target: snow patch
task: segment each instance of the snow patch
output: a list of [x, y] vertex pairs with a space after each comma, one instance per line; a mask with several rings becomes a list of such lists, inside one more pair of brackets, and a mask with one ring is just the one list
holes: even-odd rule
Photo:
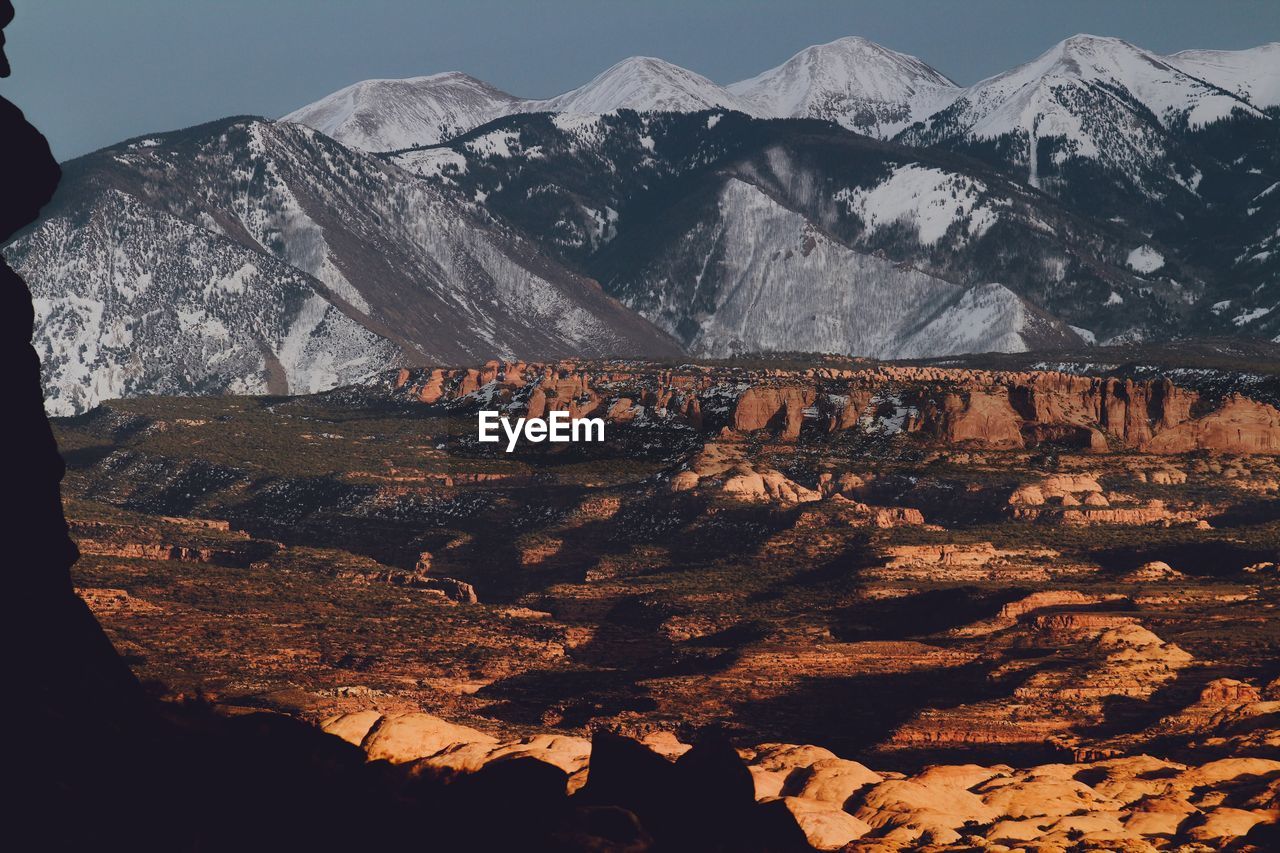
[[464, 143], [464, 148], [481, 157], [488, 157], [509, 158], [513, 156], [513, 149], [518, 150], [519, 146], [520, 135], [518, 131], [504, 130], [495, 130]]
[[[965, 289], [881, 257], [857, 252], [819, 232], [799, 214], [782, 206], [752, 184], [731, 178], [717, 200], [719, 214], [686, 236], [691, 259], [702, 253], [703, 262], [688, 271], [688, 281], [672, 282], [673, 271], [659, 260], [633, 273], [637, 278], [624, 289], [642, 295], [628, 300], [629, 305], [674, 335], [686, 334], [685, 342], [693, 353], [718, 357], [739, 353], [793, 349], [799, 340], [809, 349], [885, 358], [905, 358], [971, 352], [1026, 350], [1021, 334], [1028, 320], [1024, 304], [998, 283]], [[710, 303], [697, 317], [696, 331], [689, 336], [689, 292]]]
[[429, 148], [410, 151], [395, 156], [395, 162], [407, 171], [425, 178], [439, 178], [445, 180], [451, 180], [453, 176], [466, 175], [469, 162], [464, 154], [450, 148]]
[[1151, 273], [1163, 268], [1165, 261], [1163, 255], [1149, 245], [1143, 245], [1134, 249], [1129, 253], [1126, 263], [1133, 270], [1140, 273]]
[[978, 238], [998, 220], [998, 214], [981, 200], [987, 187], [977, 180], [936, 168], [913, 164], [895, 168], [891, 174], [871, 188], [846, 189], [837, 193], [835, 198], [860, 218], [871, 233], [898, 222], [907, 222], [917, 229], [920, 242], [925, 245], [936, 245], [956, 223], [968, 218], [967, 235]]
[[1274, 308], [1256, 308], [1242, 313], [1233, 318], [1233, 323], [1238, 327], [1246, 325], [1255, 321], [1271, 313], [1275, 309]]
[[225, 293], [242, 294], [246, 291], [247, 284], [259, 273], [257, 267], [251, 263], [246, 263], [229, 276], [215, 281], [215, 287]]
[[1097, 344], [1097, 338], [1095, 333], [1088, 329], [1076, 326], [1070, 326], [1070, 329], [1075, 333], [1088, 345], [1092, 346]]

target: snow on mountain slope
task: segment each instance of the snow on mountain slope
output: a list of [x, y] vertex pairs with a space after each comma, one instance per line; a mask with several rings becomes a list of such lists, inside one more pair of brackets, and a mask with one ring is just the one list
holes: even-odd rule
[[847, 189], [836, 194], [836, 200], [846, 205], [849, 211], [859, 216], [870, 235], [905, 221], [915, 228], [921, 245], [935, 246], [957, 221], [965, 221], [967, 234], [979, 238], [999, 217], [996, 207], [985, 195], [987, 188], [982, 182], [964, 175], [918, 164], [896, 167], [884, 180], [869, 188]]
[[459, 71], [406, 79], [369, 80], [354, 84], [285, 116], [282, 120], [305, 125], [322, 132], [350, 147], [366, 151], [387, 151], [432, 144], [452, 138], [501, 116], [517, 111], [522, 100]]
[[[879, 257], [856, 252], [826, 236], [799, 214], [783, 206], [755, 186], [735, 178], [727, 181], [718, 198], [716, 219], [700, 223], [683, 238], [682, 255], [703, 258], [692, 293], [662, 285], [670, 271], [661, 255], [649, 267], [636, 270], [628, 291], [639, 295], [630, 300], [634, 308], [680, 337], [693, 353], [715, 357], [758, 351], [795, 350], [851, 353], [875, 357], [910, 357], [961, 352], [1018, 351], [1028, 349], [1029, 315], [1021, 300], [1001, 285], [987, 285], [973, 291]], [[690, 302], [700, 307], [696, 323], [687, 322]]]
[[692, 112], [720, 108], [751, 113], [751, 109], [729, 91], [699, 74], [660, 59], [649, 57], [631, 57], [614, 65], [581, 87], [546, 100], [525, 102], [522, 110], [532, 112], [557, 112], [587, 115], [607, 113], [619, 109], [631, 109], [639, 112], [654, 111]]
[[964, 289], [921, 326], [911, 331], [891, 353], [894, 358], [919, 358], [979, 352], [1024, 352], [1032, 348], [1046, 335], [1051, 339], [1062, 337], [1060, 325], [1034, 309], [1006, 287], [995, 282]]
[[1280, 42], [1272, 42], [1250, 49], [1231, 51], [1199, 50], [1186, 50], [1163, 57], [1165, 61], [1190, 75], [1199, 78], [1247, 100], [1255, 106], [1264, 109], [1280, 105]]
[[717, 84], [687, 69], [652, 57], [632, 57], [619, 62], [580, 87], [545, 100], [520, 99], [457, 71], [403, 80], [369, 80], [347, 87], [282, 118], [323, 132], [350, 147], [369, 152], [395, 151], [431, 145], [454, 138], [502, 116], [523, 112], [550, 112], [593, 116], [618, 110], [693, 112], [716, 108], [752, 112], [752, 108]]
[[[358, 84], [275, 122], [238, 118], [125, 143], [67, 164], [64, 185], [42, 220], [6, 250], [34, 283], [52, 407], [67, 413], [119, 394], [319, 389], [358, 378], [390, 360], [444, 363], [570, 355], [676, 356], [684, 345], [711, 356], [764, 349], [821, 349], [894, 358], [1077, 342], [1062, 318], [1107, 341], [1214, 332], [1274, 336], [1280, 332], [1276, 270], [1280, 259], [1275, 120], [1244, 99], [1273, 100], [1275, 44], [1248, 52], [1189, 52], [1162, 59], [1116, 39], [1081, 36], [1065, 41], [1033, 62], [960, 91], [923, 63], [856, 38], [818, 45], [730, 90], [660, 59], [627, 59], [578, 89], [544, 101], [522, 101], [460, 74]], [[888, 144], [817, 122], [761, 121], [751, 115], [816, 117], [881, 138], [913, 121]]]
[[754, 77], [726, 87], [760, 116], [826, 119], [852, 130], [885, 139], [949, 103], [960, 91], [953, 82], [918, 58], [893, 51], [860, 37], [849, 37], [804, 49], [783, 64]]
[[[1107, 338], [1136, 328], [1153, 335], [1170, 334], [1205, 286], [1200, 271], [1186, 268], [1164, 243], [1144, 232], [1111, 222], [1100, 227], [1014, 179], [940, 152], [912, 151], [829, 125], [757, 119], [741, 114], [641, 114], [625, 112], [586, 118], [561, 114], [514, 115], [437, 148], [398, 154], [392, 160], [456, 198], [529, 237], [551, 256], [599, 280], [607, 291], [654, 319], [659, 304], [670, 306], [662, 326], [687, 344], [716, 309], [712, 296], [721, 281], [719, 264], [706, 267], [708, 223], [724, 216], [723, 182], [733, 177], [764, 191], [766, 195], [857, 255], [887, 259], [892, 267], [967, 286], [997, 282], [1053, 315]], [[1167, 266], [1145, 273], [1125, 263], [1134, 247], [1148, 243], [1168, 255]], [[778, 264], [779, 276], [792, 261], [785, 251], [760, 259], [760, 265]], [[1041, 344], [1071, 343], [1065, 330]], [[1124, 297], [1123, 305], [1106, 304], [1113, 291]]]
[[546, 100], [521, 99], [458, 71], [401, 80], [370, 80], [357, 83], [287, 115], [284, 120], [313, 127], [351, 147], [367, 151], [399, 150], [443, 142], [497, 118], [519, 112], [551, 112], [596, 115], [618, 110], [691, 112], [712, 109], [736, 110], [759, 117], [799, 117], [829, 120], [855, 131], [887, 140], [923, 120], [931, 123], [924, 131], [912, 130], [912, 141], [960, 135], [987, 140], [1014, 133], [1030, 138], [1064, 136], [1080, 156], [1108, 156], [1098, 151], [1118, 142], [1102, 139], [1118, 114], [1138, 139], [1130, 148], [1151, 149], [1150, 132], [1124, 113], [1147, 110], [1165, 127], [1182, 122], [1198, 128], [1235, 114], [1280, 103], [1280, 48], [1274, 43], [1247, 51], [1188, 51], [1162, 58], [1118, 39], [1081, 35], [1065, 40], [1035, 60], [963, 90], [917, 57], [899, 53], [857, 36], [805, 48], [780, 66], [726, 87], [661, 59], [634, 56], [619, 62], [582, 86]]
[[1182, 71], [1165, 60], [1119, 39], [1080, 35], [1065, 40], [1031, 62], [966, 88], [952, 104], [900, 135], [907, 144], [934, 144], [958, 139], [973, 142], [1010, 140], [1012, 161], [1027, 168], [1029, 182], [1037, 186], [1044, 166], [1040, 140], [1053, 140], [1055, 165], [1071, 157], [1093, 159], [1122, 170], [1149, 169], [1167, 158], [1167, 130], [1174, 125], [1202, 127], [1234, 115], [1262, 116], [1255, 106]]
[[308, 393], [355, 381], [393, 364], [400, 350], [363, 327], [333, 304], [313, 279], [280, 262], [251, 251], [226, 238], [175, 217], [148, 209], [126, 192], [110, 190], [97, 197], [90, 208], [44, 220], [5, 251], [31, 287], [36, 313], [34, 340], [41, 359], [47, 411], [55, 416], [80, 413], [107, 399], [140, 394], [235, 393]]
[[575, 355], [679, 355], [678, 345], [600, 290], [597, 284], [554, 263], [521, 237], [479, 218], [420, 179], [302, 126], [251, 119], [230, 119], [107, 149], [68, 164], [58, 193], [34, 228], [5, 249], [10, 262], [30, 276], [45, 313], [36, 346], [45, 352], [50, 395], [74, 409], [117, 394], [283, 390], [314, 391], [363, 377], [392, 361], [467, 363], [494, 357], [535, 358]]
[[1203, 125], [1226, 117], [1234, 111], [1257, 113], [1250, 105], [1185, 73], [1160, 58], [1121, 39], [1082, 35], [1064, 40], [1031, 63], [979, 83], [967, 90], [964, 96], [974, 103], [976, 123], [969, 129], [974, 135], [992, 138], [1020, 125], [1013, 119], [1022, 117], [1028, 108], [1071, 109], [1053, 89], [1064, 85], [1089, 94], [1119, 86], [1121, 98], [1127, 95], [1146, 108], [1166, 127], [1184, 117], [1192, 126]]
[[944, 105], [959, 91], [950, 80], [915, 57], [898, 53], [856, 36], [804, 49], [782, 65], [726, 88], [690, 70], [653, 57], [632, 57], [619, 62], [580, 87], [549, 99], [535, 100], [514, 97], [458, 71], [402, 80], [368, 80], [348, 87], [285, 116], [283, 120], [311, 126], [349, 146], [367, 151], [387, 151], [434, 144], [457, 136], [501, 116], [519, 112], [552, 112], [593, 116], [618, 110], [691, 112], [726, 108], [762, 117], [804, 117], [831, 120], [856, 131], [885, 138]]
[[[214, 191], [193, 200], [195, 217], [204, 212], [232, 232], [243, 230], [274, 255], [319, 277], [330, 267], [357, 291], [369, 322], [430, 360], [457, 363], [492, 357], [540, 357], [576, 354], [673, 354], [679, 350], [656, 330], [601, 293], [594, 283], [548, 261], [523, 238], [485, 222], [426, 184], [378, 159], [342, 147], [308, 129], [294, 125], [251, 121], [200, 144], [195, 161]], [[247, 197], [237, 195], [238, 182], [250, 182], [256, 191]]]

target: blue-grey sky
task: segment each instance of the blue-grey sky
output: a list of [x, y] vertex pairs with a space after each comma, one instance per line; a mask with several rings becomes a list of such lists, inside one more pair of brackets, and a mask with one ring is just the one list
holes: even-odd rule
[[281, 115], [350, 83], [372, 77], [401, 77], [460, 69], [520, 96], [546, 97], [580, 84], [617, 60], [636, 54], [656, 55], [726, 84], [780, 63], [804, 46], [856, 34], [922, 58], [960, 83], [970, 83], [1034, 57], [1060, 39], [1079, 32], [1118, 36], [1161, 53], [1192, 47], [1235, 49], [1280, 39], [1280, 2], [1276, 0], [749, 0], [14, 0], [18, 16], [7, 32], [15, 76], [0, 83], [0, 93], [19, 104], [50, 139], [57, 156], [66, 159], [135, 135], [187, 126], [230, 114]]

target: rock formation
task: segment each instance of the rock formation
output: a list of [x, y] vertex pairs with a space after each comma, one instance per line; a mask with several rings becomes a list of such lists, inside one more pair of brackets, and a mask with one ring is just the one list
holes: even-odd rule
[[[447, 773], [467, 778], [516, 760], [538, 761], [562, 771], [554, 784], [580, 801], [625, 802], [642, 827], [663, 826], [662, 816], [680, 812], [672, 797], [688, 794], [690, 814], [681, 825], [687, 836], [703, 835], [715, 849], [767, 850], [938, 851], [1033, 849], [1197, 849], [1178, 844], [1262, 850], [1280, 815], [1277, 805], [1280, 761], [1252, 758], [1185, 765], [1144, 756], [1015, 768], [1005, 765], [933, 765], [913, 774], [881, 773], [817, 746], [770, 743], [726, 753], [709, 746], [689, 746], [664, 733], [640, 743], [602, 734], [592, 740], [538, 734], [507, 741], [427, 715], [385, 715], [372, 711], [331, 718], [323, 729], [363, 748], [371, 762], [382, 758], [407, 768], [412, 779]], [[686, 788], [695, 778], [718, 787], [699, 791]], [[736, 826], [722, 822], [735, 813]]]
[[[7, 596], [11, 637], [9, 659], [16, 664], [15, 683], [21, 683], [37, 729], [59, 733], [51, 738], [21, 739], [9, 764], [23, 791], [15, 813], [37, 821], [55, 809], [64, 813], [72, 805], [64, 801], [68, 788], [84, 798], [72, 801], [87, 808], [79, 817], [90, 824], [96, 821], [89, 792], [120, 783], [106, 781], [112, 767], [123, 759], [121, 738], [135, 732], [133, 725], [143, 706], [140, 687], [114, 650], [83, 601], [74, 593], [69, 570], [78, 555], [64, 519], [59, 484], [65, 470], [44, 412], [38, 355], [30, 344], [34, 317], [30, 294], [23, 280], [0, 258], [0, 296], [4, 301], [0, 337], [13, 382], [7, 420], [12, 448], [7, 477], [13, 491], [5, 517], [5, 535], [11, 566]], [[52, 195], [61, 174], [44, 138], [27, 122], [18, 107], [0, 97], [0, 167], [5, 188], [0, 209], [0, 240], [5, 240], [32, 221]], [[0, 29], [15, 17], [11, 2], [0, 2]], [[0, 46], [0, 76], [8, 77], [10, 68]], [[66, 774], [73, 767], [82, 771], [69, 779]], [[56, 835], [44, 839], [56, 848]]]
[[739, 434], [766, 432], [783, 442], [796, 442], [807, 429], [822, 433], [854, 431], [907, 436], [927, 444], [1000, 450], [1055, 446], [1103, 453], [1113, 448], [1160, 454], [1179, 454], [1197, 450], [1249, 454], [1280, 454], [1280, 410], [1236, 393], [1216, 401], [1164, 379], [1138, 380], [1047, 372], [1008, 372], [930, 367], [878, 366], [846, 371], [748, 371], [699, 366], [655, 370], [639, 364], [562, 361], [556, 364], [490, 363], [483, 369], [402, 370], [385, 383], [394, 394], [431, 404], [477, 404], [480, 395], [535, 418], [560, 408], [581, 417], [594, 412], [628, 423], [645, 411], [658, 418], [677, 417], [704, 431], [726, 428]]

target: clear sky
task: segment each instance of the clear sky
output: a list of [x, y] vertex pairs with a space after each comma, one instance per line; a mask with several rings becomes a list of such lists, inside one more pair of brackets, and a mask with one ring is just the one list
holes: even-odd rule
[[0, 83], [0, 93], [17, 103], [50, 138], [56, 154], [63, 160], [136, 135], [177, 128], [232, 114], [281, 115], [357, 80], [462, 70], [520, 96], [546, 97], [581, 84], [611, 64], [630, 55], [655, 55], [727, 84], [780, 63], [805, 46], [857, 34], [925, 60], [960, 83], [970, 83], [1030, 59], [1063, 38], [1081, 32], [1121, 37], [1159, 53], [1191, 48], [1237, 49], [1280, 39], [1280, 0], [706, 0], [14, 0], [18, 17], [6, 32], [15, 76]]

